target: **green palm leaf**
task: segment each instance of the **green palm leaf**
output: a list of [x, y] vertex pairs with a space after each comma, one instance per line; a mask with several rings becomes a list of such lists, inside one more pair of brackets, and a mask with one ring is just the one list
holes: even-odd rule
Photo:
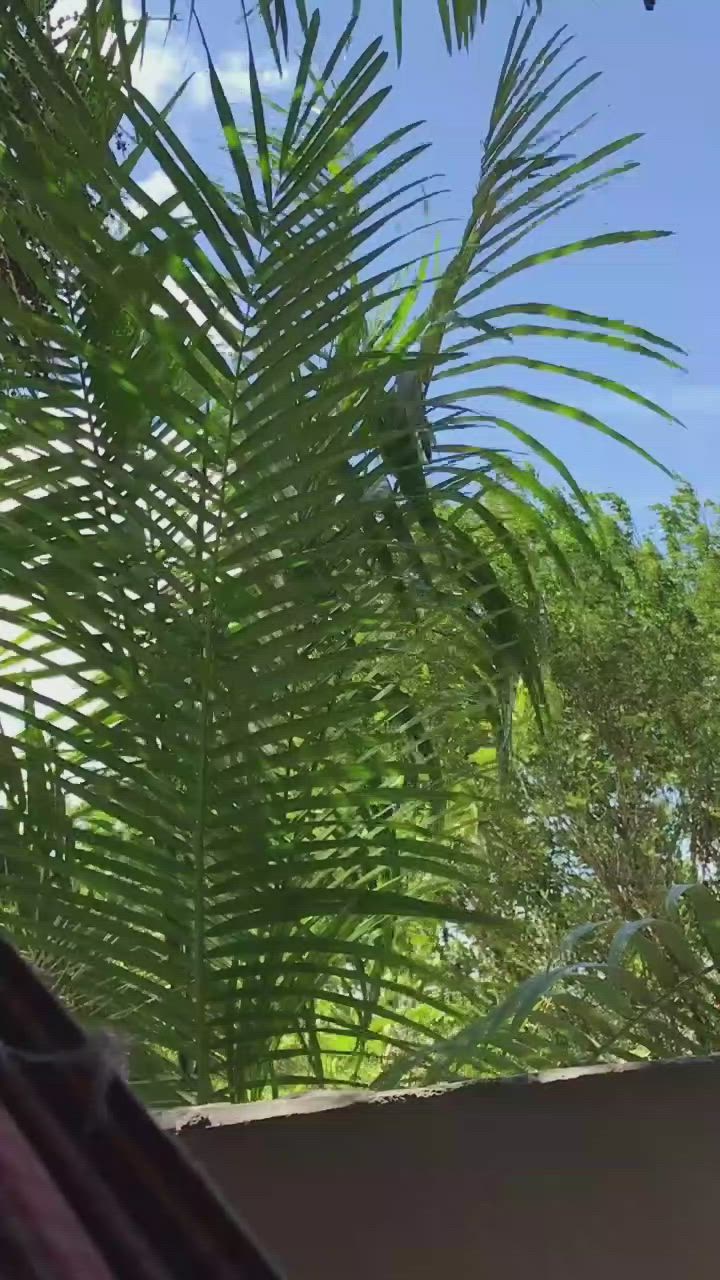
[[717, 1013], [720, 982], [720, 902], [711, 887], [699, 883], [675, 886], [668, 895], [665, 914], [616, 924], [602, 923], [578, 927], [562, 944], [557, 964], [525, 981], [497, 1008], [429, 1050], [398, 1057], [377, 1082], [384, 1087], [412, 1072], [427, 1082], [494, 1070], [498, 1053], [517, 1069], [532, 1070], [623, 1061], [639, 1061], [716, 1053], [720, 1044], [720, 1024]]
[[[437, 411], [462, 390], [447, 386], [476, 278], [528, 228], [564, 204], [600, 157], [572, 164], [540, 150], [536, 124], [549, 114], [540, 85], [555, 45], [524, 67], [521, 55], [533, 28], [513, 35], [471, 225], [426, 307], [421, 283], [412, 317], [398, 285], [397, 212], [421, 207], [424, 183], [413, 168], [422, 150], [404, 129], [384, 137], [379, 126], [386, 56], [374, 41], [333, 86], [332, 75], [350, 34], [343, 35], [319, 83], [310, 75], [318, 21], [310, 18], [290, 109], [279, 139], [255, 84], [249, 140], [237, 125], [210, 60], [210, 81], [235, 190], [226, 193], [206, 175], [161, 113], [131, 86], [127, 72], [134, 50], [111, 3], [68, 61], [21, 0], [8, 0], [1, 19], [0, 244], [11, 267], [0, 278], [0, 476], [1, 714], [8, 723], [0, 757], [4, 823], [2, 921], [25, 949], [60, 974], [70, 951], [84, 999], [136, 1036], [138, 1076], [150, 1100], [234, 1098], [326, 1077], [331, 1062], [356, 1073], [365, 1053], [381, 1065], [389, 1053], [438, 1043], [471, 993], [416, 949], [416, 921], [487, 927], [451, 894], [473, 853], [443, 832], [444, 791], [432, 740], [433, 706], [419, 706], [392, 669], [393, 656], [410, 652], [426, 610], [441, 608], [459, 620], [452, 641], [481, 725], [503, 736], [512, 686], [521, 677], [541, 701], [535, 638], [489, 557], [481, 558], [452, 515], [472, 508], [521, 567], [524, 547], [483, 502], [483, 494], [503, 491], [537, 529], [546, 489], [495, 448], [474, 447], [434, 475], [429, 436]], [[149, 199], [136, 179], [136, 163], [150, 154], [190, 210], [187, 220]], [[589, 317], [587, 328], [668, 358], [652, 336]], [[475, 306], [464, 351], [488, 335], [487, 323]], [[123, 119], [136, 133], [129, 156], [112, 142]], [[555, 504], [583, 537], [583, 524], [556, 495]], [[527, 259], [497, 269], [495, 279], [529, 265]]]
[[[437, 0], [437, 7], [444, 41], [448, 51], [468, 49], [477, 29], [478, 24], [484, 22], [487, 15], [488, 0], [451, 0]], [[307, 0], [295, 0], [294, 6], [286, 0], [258, 0], [258, 6], [277, 60], [281, 59], [281, 49], [287, 56], [290, 21], [294, 8], [302, 30], [307, 33], [309, 25]], [[394, 31], [398, 61], [402, 58], [404, 20], [408, 21], [412, 6], [403, 4], [403, 0], [387, 0]], [[540, 12], [543, 0], [523, 0], [527, 4]], [[359, 15], [362, 0], [352, 0], [352, 11]]]
[[[337, 351], [335, 340], [373, 305], [353, 259], [361, 244], [365, 269], [383, 260], [381, 227], [393, 216], [393, 193], [386, 189], [384, 217], [348, 196], [331, 171], [356, 132], [370, 123], [385, 95], [374, 87], [384, 59], [370, 49], [317, 115], [300, 112], [277, 167], [257, 93], [253, 104], [262, 178], [259, 188], [216, 77], [210, 79], [247, 221], [194, 164], [167, 121], [109, 65], [107, 92], [188, 205], [194, 230], [148, 200], [83, 103], [75, 130], [61, 128], [67, 74], [42, 31], [27, 23], [19, 0], [2, 22], [17, 25], [12, 76], [5, 80], [3, 177], [20, 195], [5, 208], [0, 235], [11, 248], [43, 241], [54, 263], [42, 279], [42, 309], [21, 304], [10, 286], [0, 294], [0, 322], [6, 346], [0, 423], [5, 466], [0, 564], [9, 630], [0, 706], [19, 725], [7, 755], [4, 921], [28, 952], [58, 958], [71, 943], [87, 998], [130, 1026], [141, 1043], [148, 1096], [241, 1096], [271, 1061], [276, 1084], [290, 1049], [289, 1082], [320, 1072], [326, 1038], [385, 1037], [378, 1016], [404, 1034], [414, 1029], [408, 976], [423, 968], [393, 947], [396, 920], [470, 918], [443, 900], [454, 852], [421, 821], [429, 767], [407, 734], [409, 699], [375, 675], [380, 656], [403, 629], [394, 602], [406, 555], [375, 516], [371, 491], [381, 471], [372, 421], [404, 357]], [[24, 85], [34, 106], [22, 119], [11, 109]], [[33, 89], [52, 70], [57, 87], [50, 96]], [[362, 176], [369, 191], [375, 154], [367, 153]], [[398, 174], [416, 150], [396, 160]]]

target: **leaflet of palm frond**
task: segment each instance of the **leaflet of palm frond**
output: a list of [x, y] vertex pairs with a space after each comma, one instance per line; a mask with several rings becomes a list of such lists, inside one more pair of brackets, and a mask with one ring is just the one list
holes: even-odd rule
[[437, 529], [437, 523], [427, 483], [422, 457], [421, 445], [415, 426], [409, 421], [405, 407], [389, 397], [387, 405], [378, 417], [378, 436], [384, 462], [388, 470], [395, 476], [399, 490], [407, 502], [409, 510], [426, 534], [432, 538]]
[[419, 370], [411, 370], [398, 375], [395, 381], [395, 393], [404, 410], [409, 430], [415, 433], [426, 460], [431, 462], [434, 439], [432, 428], [427, 417], [423, 380]]
[[[436, 0], [441, 36], [448, 54], [456, 50], [468, 50], [476, 33], [478, 25], [486, 20], [488, 9], [488, 0], [453, 0], [452, 8], [449, 0]], [[289, 0], [258, 0], [258, 5], [279, 66], [282, 52], [287, 56], [289, 24]], [[404, 25], [411, 11], [415, 16], [415, 8], [410, 4], [405, 6], [402, 0], [386, 0], [388, 19], [392, 21], [398, 62], [402, 59], [404, 39]], [[308, 0], [295, 0], [295, 8], [302, 31], [307, 32], [309, 24], [308, 11]], [[523, 0], [523, 6], [531, 6], [539, 14], [542, 10], [542, 0]], [[353, 17], [358, 18], [362, 11], [362, 0], [351, 0]], [[646, 8], [654, 4], [655, 0], [645, 0]]]
[[442, 785], [442, 768], [440, 759], [432, 739], [432, 735], [419, 704], [397, 683], [382, 684], [373, 682], [376, 694], [387, 707], [392, 720], [412, 741], [421, 760], [427, 766], [430, 779], [438, 786]]
[[[12, 290], [18, 303], [47, 318], [53, 313], [53, 292], [58, 285], [69, 299], [76, 285], [63, 254], [48, 248], [43, 232], [40, 204], [32, 198], [31, 176], [40, 179], [42, 170], [38, 165], [38, 150], [28, 147], [27, 129], [41, 120], [49, 135], [61, 127], [58, 111], [83, 109], [87, 142], [93, 136], [124, 146], [119, 134], [122, 111], [117, 104], [117, 92], [107, 90], [117, 76], [113, 44], [104, 45], [111, 26], [112, 0], [102, 0], [85, 12], [80, 5], [75, 17], [66, 17], [56, 29], [50, 26], [45, 44], [38, 43], [39, 15], [26, 10], [4, 47], [1, 55], [7, 91], [4, 119], [0, 132], [7, 149], [2, 164], [3, 216], [0, 228], [0, 279]], [[17, 347], [28, 339], [15, 333], [15, 326], [5, 322], [8, 344]], [[130, 42], [131, 58], [138, 47], [137, 37]], [[54, 93], [46, 92], [52, 80]], [[33, 358], [32, 367], [39, 372], [39, 367]], [[98, 192], [91, 199], [100, 202]]]
[[412, 526], [412, 511], [410, 522], [406, 519], [402, 504], [398, 502], [395, 493], [391, 493], [380, 508], [379, 519], [387, 528], [395, 545], [392, 550], [382, 544], [377, 548], [378, 563], [392, 574], [390, 581], [403, 604], [403, 608], [408, 617], [416, 617], [417, 602], [408, 591], [405, 575], [408, 570], [412, 578], [430, 592], [434, 591], [434, 576], [413, 535]]
[[455, 523], [447, 526], [449, 537], [459, 560], [464, 566], [463, 575], [465, 583], [477, 600], [467, 608], [468, 619], [483, 629], [488, 636], [496, 677], [507, 691], [520, 676], [525, 681], [535, 705], [539, 709], [542, 704], [542, 677], [536, 654], [536, 647], [528, 623], [516, 603], [503, 587], [492, 564], [469, 535]]

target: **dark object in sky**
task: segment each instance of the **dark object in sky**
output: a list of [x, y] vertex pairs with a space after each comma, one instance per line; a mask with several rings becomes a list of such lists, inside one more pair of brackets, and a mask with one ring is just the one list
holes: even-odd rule
[[644, 6], [647, 11], [653, 11], [655, 7], [655, 0], [644, 0]]
[[277, 1280], [277, 1273], [269, 1266], [249, 1235], [224, 1206], [177, 1145], [164, 1135], [116, 1072], [114, 1062], [98, 1050], [6, 941], [0, 941], [0, 1280], [141, 1280]]

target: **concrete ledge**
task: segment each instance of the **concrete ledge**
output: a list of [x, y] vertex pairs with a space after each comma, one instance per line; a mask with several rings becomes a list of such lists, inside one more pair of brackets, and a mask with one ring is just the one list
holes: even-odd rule
[[160, 1122], [195, 1160], [291, 1280], [480, 1280], [487, 1275], [496, 1280], [625, 1280], [718, 1280], [717, 1207], [720, 1197], [720, 1056], [703, 1059], [582, 1069], [384, 1094], [353, 1090], [316, 1092], [267, 1103], [177, 1109], [160, 1115]]

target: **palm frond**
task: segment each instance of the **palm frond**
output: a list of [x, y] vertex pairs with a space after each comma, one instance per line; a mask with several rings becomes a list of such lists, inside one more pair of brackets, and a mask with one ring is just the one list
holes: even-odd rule
[[663, 914], [621, 923], [607, 921], [578, 927], [562, 942], [554, 964], [520, 984], [503, 1003], [432, 1048], [397, 1056], [378, 1078], [380, 1088], [409, 1076], [427, 1082], [502, 1071], [539, 1070], [570, 1066], [708, 1055], [720, 1050], [720, 898], [710, 885], [695, 883], [674, 886], [668, 893]]
[[613, 926], [601, 925], [575, 931], [563, 949], [560, 962], [528, 1017], [541, 1037], [550, 1037], [557, 1028], [566, 1061], [629, 1061], [703, 1055], [719, 1051], [720, 1033], [717, 1011], [720, 988], [720, 901], [711, 887], [698, 883], [675, 886], [668, 894], [664, 914]]
[[[71, 948], [86, 998], [136, 1035], [148, 1100], [235, 1098], [325, 1077], [326, 1064], [435, 1044], [458, 1013], [461, 984], [412, 953], [412, 921], [483, 925], [450, 894], [472, 852], [442, 831], [437, 807], [446, 801], [428, 733], [434, 708], [418, 707], [387, 667], [431, 604], [457, 616], [454, 643], [481, 721], [502, 730], [509, 692], [519, 677], [541, 698], [533, 636], [488, 557], [481, 558], [446, 512], [474, 507], [489, 524], [483, 494], [506, 489], [539, 520], [531, 499], [546, 492], [495, 448], [466, 447], [460, 464], [421, 453], [439, 404], [428, 382], [476, 369], [459, 358], [460, 320], [472, 331], [463, 351], [506, 321], [467, 313], [485, 287], [540, 260], [537, 254], [489, 272], [497, 254], [566, 202], [602, 156], [567, 163], [539, 146], [554, 44], [525, 66], [523, 51], [533, 30], [516, 30], [503, 74], [471, 225], [428, 306], [411, 319], [398, 289], [397, 211], [413, 212], [425, 199], [413, 129], [381, 133], [385, 52], [373, 41], [332, 86], [333, 58], [320, 93], [310, 71], [318, 26], [311, 20], [279, 146], [255, 82], [249, 144], [208, 55], [209, 79], [235, 189], [227, 193], [208, 177], [169, 122], [129, 81], [132, 52], [114, 0], [81, 54], [84, 82], [22, 0], [8, 0], [2, 15], [0, 243], [33, 284], [31, 294], [7, 271], [0, 281], [0, 592], [4, 823], [2, 921], [27, 951], [58, 967]], [[151, 155], [189, 212], [181, 219], [145, 193], [135, 171], [141, 154]], [[650, 335], [589, 318], [590, 330], [668, 359], [667, 350]], [[129, 154], [112, 144], [120, 121], [135, 133]], [[493, 530], [504, 550], [511, 535], [496, 518]], [[372, 342], [388, 320], [394, 340]], [[563, 328], [557, 307], [537, 312]]]
[[[448, 51], [469, 49], [479, 24], [486, 20], [488, 9], [488, 0], [451, 0], [437, 0], [437, 8], [443, 40]], [[296, 0], [294, 5], [285, 0], [258, 0], [258, 8], [276, 57], [279, 62], [283, 52], [287, 57], [291, 18], [295, 15], [302, 31], [307, 32], [309, 25], [309, 9], [308, 0]], [[410, 20], [411, 5], [405, 5], [402, 0], [387, 0], [389, 15], [393, 25], [398, 61], [402, 58], [404, 24]], [[523, 0], [524, 4], [540, 13], [542, 7], [542, 0]], [[361, 0], [352, 0], [352, 11], [357, 17], [361, 9]]]
[[[446, 512], [454, 512], [443, 528], [443, 555], [465, 565], [468, 599], [476, 590], [493, 603], [491, 680], [496, 688], [511, 687], [521, 675], [539, 707], [543, 696], [532, 643], [512, 602], [503, 592], [492, 563], [473, 554], [457, 528], [462, 514], [470, 510], [484, 523], [488, 520], [488, 499], [498, 487], [512, 494], [514, 511], [526, 524], [538, 526], [537, 503], [551, 510], [591, 550], [584, 525], [562, 495], [514, 458], [510, 446], [519, 442], [530, 459], [553, 469], [570, 488], [589, 519], [593, 517], [566, 467], [516, 415], [520, 409], [589, 428], [654, 460], [608, 421], [546, 389], [548, 374], [556, 384], [585, 385], [638, 405], [672, 423], [673, 416], [623, 383], [585, 368], [533, 356], [532, 345], [538, 337], [579, 344], [581, 352], [606, 347], [677, 368], [681, 349], [641, 327], [554, 302], [506, 302], [503, 287], [531, 269], [600, 249], [663, 238], [665, 231], [612, 231], [523, 253], [523, 241], [542, 232], [547, 223], [596, 188], [636, 167], [621, 155], [639, 136], [631, 134], [584, 154], [572, 151], [578, 129], [568, 117], [597, 76], [578, 77], [579, 60], [567, 60], [568, 38], [562, 28], [537, 46], [537, 19], [518, 19], [513, 27], [495, 95], [476, 192], [460, 244], [410, 317], [403, 313], [405, 298], [396, 303], [395, 343], [414, 355], [415, 365], [396, 381], [396, 401], [383, 416], [383, 459], [410, 514], [430, 542], [437, 543], [436, 499], [441, 493]], [[497, 521], [495, 534], [510, 546], [513, 530]], [[521, 370], [528, 385], [518, 386], [509, 373]]]
[[[254, 135], [263, 175], [257, 184], [231, 111], [210, 61], [211, 83], [244, 214], [200, 170], [162, 114], [124, 80], [122, 61], [107, 66], [106, 99], [172, 180], [190, 213], [186, 224], [147, 197], [87, 103], [74, 95], [68, 70], [44, 31], [25, 22], [22, 0], [12, 0], [1, 26], [13, 63], [4, 79], [2, 179], [20, 194], [3, 211], [0, 236], [15, 247], [46, 244], [53, 261], [41, 277], [44, 308], [30, 307], [7, 283], [0, 294], [3, 487], [0, 558], [5, 624], [0, 709], [18, 725], [7, 751], [4, 923], [31, 953], [57, 957], [71, 944], [89, 997], [108, 1000], [110, 1017], [131, 1015], [131, 1030], [154, 1056], [146, 1083], [149, 1096], [242, 1096], [270, 1062], [277, 1087], [291, 1049], [290, 1079], [313, 1073], [328, 1034], [355, 1045], [381, 1008], [401, 1039], [413, 1025], [407, 976], [423, 968], [394, 950], [388, 921], [470, 917], [441, 900], [452, 871], [453, 850], [421, 822], [429, 767], [406, 733], [408, 701], [375, 674], [388, 644], [403, 642], [395, 592], [408, 557], [377, 512], [373, 491], [383, 470], [373, 424], [405, 357], [340, 350], [336, 341], [372, 304], [356, 255], [374, 285], [383, 274], [383, 232], [397, 203], [386, 185], [383, 217], [331, 173], [355, 134], [372, 121], [387, 92], [375, 87], [385, 59], [371, 46], [318, 113], [299, 118], [278, 159], [269, 151], [262, 99], [253, 95]], [[364, 196], [377, 184], [373, 167], [393, 143], [364, 153]], [[29, 107], [21, 117], [12, 108], [25, 92]], [[417, 153], [396, 156], [397, 174]], [[380, 976], [366, 988], [364, 967]]]

